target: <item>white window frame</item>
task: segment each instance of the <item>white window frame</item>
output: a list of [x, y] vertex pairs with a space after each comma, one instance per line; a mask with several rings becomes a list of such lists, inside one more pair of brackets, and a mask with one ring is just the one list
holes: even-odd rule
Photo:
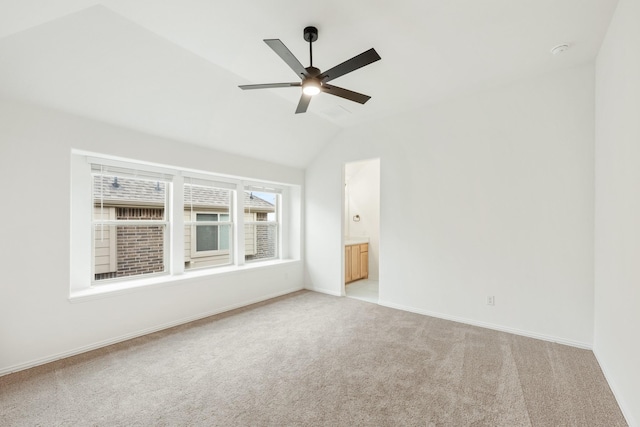
[[[234, 212], [236, 211], [235, 202], [238, 183], [223, 182], [210, 176], [202, 176], [198, 174], [187, 174], [184, 178], [183, 188], [188, 185], [216, 189], [229, 191], [228, 212], [215, 212], [193, 207], [193, 201], [184, 201], [183, 210], [190, 212], [189, 221], [185, 221], [185, 226], [190, 227], [191, 236], [190, 247], [190, 260], [220, 255], [229, 255], [229, 261], [225, 263], [210, 265], [191, 267], [188, 270], [219, 267], [234, 264], [235, 256], [235, 246], [234, 237], [236, 233], [235, 228], [235, 223], [237, 223]], [[213, 225], [217, 226], [226, 225], [230, 226], [229, 249], [223, 250], [197, 251], [197, 233], [196, 228], [202, 225]], [[229, 214], [229, 221], [197, 221], [197, 214], [214, 214]]]
[[[71, 154], [70, 283], [70, 300], [74, 301], [145, 286], [177, 281], [191, 277], [200, 277], [204, 275], [227, 274], [247, 268], [269, 267], [275, 263], [299, 261], [301, 252], [301, 186], [296, 184], [280, 184], [169, 166], [72, 149]], [[165, 273], [153, 273], [100, 280], [95, 284], [94, 261], [94, 240], [93, 185], [91, 163], [138, 171], [143, 176], [147, 174], [163, 174], [168, 177], [165, 210], [164, 235], [167, 242], [165, 246]], [[185, 269], [185, 226], [189, 221], [185, 216], [184, 183], [194, 179], [200, 179], [210, 182], [221, 183], [233, 191], [230, 213], [232, 233], [230, 241], [230, 258], [233, 264], [217, 265]], [[278, 207], [277, 255], [273, 258], [252, 260], [249, 264], [245, 262], [245, 239], [244, 198], [238, 196], [252, 185], [271, 192], [275, 190], [280, 193]], [[129, 220], [135, 225], [142, 225], [143, 220]], [[115, 220], [116, 225], [126, 225], [124, 220]], [[255, 221], [259, 225], [265, 225], [265, 221]], [[158, 225], [159, 221], [154, 220], [152, 225]]]
[[[243, 192], [258, 192], [271, 193], [276, 196], [275, 203], [275, 221], [245, 221], [244, 226], [253, 226], [254, 234], [254, 240], [256, 247], [256, 253], [258, 244], [257, 235], [257, 226], [267, 226], [275, 228], [276, 241], [275, 244], [275, 253], [273, 257], [265, 258], [259, 258], [248, 260], [245, 262], [252, 263], [262, 262], [281, 258], [281, 247], [282, 243], [281, 222], [282, 218], [281, 214], [282, 198], [282, 188], [266, 187], [263, 185], [252, 183], [244, 187]], [[254, 211], [253, 214], [259, 213], [258, 211]]]
[[[121, 281], [134, 280], [143, 277], [151, 277], [165, 275], [169, 273], [170, 234], [170, 224], [169, 211], [168, 207], [171, 193], [171, 181], [167, 181], [167, 177], [147, 171], [149, 174], [140, 173], [144, 176], [136, 176], [137, 168], [130, 168], [115, 166], [100, 163], [105, 167], [99, 172], [92, 170], [91, 175], [92, 188], [91, 209], [92, 222], [91, 227], [91, 285], [101, 286], [112, 282]], [[117, 227], [136, 226], [161, 226], [163, 230], [163, 270], [160, 272], [141, 274], [104, 279], [95, 280], [95, 270], [96, 230], [98, 226], [103, 227], [114, 227], [110, 230], [117, 230]], [[162, 220], [121, 220], [115, 219], [104, 220], [101, 214], [101, 220], [96, 220], [94, 216], [95, 202], [100, 195], [94, 193], [95, 187], [93, 183], [94, 176], [107, 176], [112, 174], [116, 174], [120, 177], [142, 180], [151, 182], [160, 180], [165, 183], [165, 193]], [[116, 272], [117, 270], [117, 249], [112, 248], [112, 252], [116, 258]], [[91, 159], [91, 165], [97, 165], [95, 159]], [[110, 243], [117, 246], [116, 239]], [[151, 178], [155, 175], [155, 179]], [[152, 209], [155, 207], [148, 207]]]

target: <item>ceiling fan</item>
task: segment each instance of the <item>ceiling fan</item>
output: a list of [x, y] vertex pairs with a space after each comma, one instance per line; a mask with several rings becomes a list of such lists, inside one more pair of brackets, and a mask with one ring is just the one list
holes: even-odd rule
[[323, 92], [362, 104], [366, 103], [371, 97], [366, 95], [328, 84], [328, 82], [381, 59], [377, 52], [372, 48], [324, 72], [313, 66], [312, 43], [318, 39], [318, 31], [316, 27], [310, 26], [304, 29], [304, 40], [309, 42], [310, 66], [305, 68], [283, 43], [278, 39], [264, 39], [265, 43], [274, 50], [296, 74], [302, 82], [243, 85], [238, 86], [243, 90], [288, 87], [302, 87], [302, 94], [295, 113], [305, 113], [313, 95]]

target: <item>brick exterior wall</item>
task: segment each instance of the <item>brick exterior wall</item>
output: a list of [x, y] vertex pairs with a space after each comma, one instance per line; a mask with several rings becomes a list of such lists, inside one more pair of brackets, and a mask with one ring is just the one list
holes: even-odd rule
[[[257, 254], [245, 257], [246, 260], [253, 260], [270, 258], [274, 258], [276, 255], [276, 227], [265, 225], [256, 225], [256, 253]], [[256, 221], [267, 221], [268, 213], [264, 212], [256, 213]]]
[[164, 226], [119, 226], [117, 229], [117, 277], [154, 273], [164, 271], [164, 257], [163, 253], [164, 239]]
[[[117, 272], [95, 274], [95, 280], [153, 273], [164, 271], [164, 225], [130, 225], [130, 226], [116, 226], [117, 242]], [[125, 207], [116, 209], [116, 219], [121, 220], [162, 220], [165, 211], [161, 208], [138, 208]]]
[[[164, 226], [117, 226], [117, 277], [154, 273], [164, 271]], [[117, 208], [115, 217], [119, 220], [160, 220], [164, 218], [164, 210], [160, 208]]]

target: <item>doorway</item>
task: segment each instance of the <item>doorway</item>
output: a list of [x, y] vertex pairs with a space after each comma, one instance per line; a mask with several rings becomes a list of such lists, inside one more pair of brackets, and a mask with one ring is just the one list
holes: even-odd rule
[[380, 159], [370, 159], [354, 162], [346, 163], [344, 167], [344, 198], [343, 237], [344, 249], [343, 253], [344, 277], [343, 295], [370, 302], [377, 303], [379, 298], [379, 271], [380, 189]]

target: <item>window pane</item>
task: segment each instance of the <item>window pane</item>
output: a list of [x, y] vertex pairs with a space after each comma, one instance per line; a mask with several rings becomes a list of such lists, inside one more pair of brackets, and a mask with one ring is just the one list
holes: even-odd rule
[[231, 203], [232, 190], [187, 182], [184, 186], [184, 211], [185, 225], [189, 226], [185, 230], [185, 269], [198, 267], [229, 264], [231, 259], [229, 254], [231, 237], [231, 226], [221, 226], [208, 224], [198, 225], [199, 222], [209, 221], [207, 222], [230, 221]]
[[96, 281], [105, 279], [165, 272], [164, 257], [164, 241], [165, 225], [150, 225], [104, 226], [99, 224], [94, 226], [94, 269]]
[[99, 225], [94, 227], [94, 266], [95, 280], [98, 280], [117, 277], [117, 263], [116, 240], [116, 227], [112, 227], [107, 225]]
[[[231, 258], [229, 244], [231, 233], [231, 226], [206, 226], [188, 225], [184, 227], [185, 241], [185, 250], [184, 254], [185, 266], [185, 270], [197, 268], [226, 265], [231, 264]], [[219, 250], [215, 251], [206, 250], [202, 252], [197, 251], [195, 239], [192, 242], [192, 233], [195, 238], [196, 228], [202, 228], [205, 227], [218, 227], [218, 239]]]
[[196, 226], [196, 251], [200, 252], [203, 251], [207, 251], [218, 250], [218, 226], [214, 226], [210, 225], [205, 226], [199, 225], [201, 226]]
[[229, 213], [231, 190], [205, 186], [197, 185], [186, 183], [184, 186], [184, 204], [185, 210], [213, 210], [225, 213]]
[[245, 260], [249, 261], [254, 260], [276, 258], [278, 255], [278, 226], [277, 222], [278, 216], [277, 210], [278, 206], [278, 194], [265, 191], [245, 191], [245, 213], [244, 217], [246, 222], [263, 222], [266, 224], [247, 224], [245, 227]]
[[276, 202], [278, 195], [275, 193], [251, 191], [245, 191], [245, 207], [248, 212], [261, 212], [265, 213], [265, 219], [268, 215], [270, 220], [275, 221], [276, 215], [276, 208], [277, 204]]
[[93, 180], [94, 264], [94, 281], [108, 279], [165, 272], [165, 236], [166, 228], [165, 224], [151, 225], [116, 225], [117, 221], [165, 221], [167, 182], [133, 177], [129, 175], [112, 174], [94, 174]]
[[[164, 220], [166, 193], [166, 182], [156, 181], [110, 175], [94, 175], [93, 180], [94, 218], [104, 214], [105, 207], [117, 207], [116, 218], [120, 219], [133, 220]], [[117, 219], [111, 217], [102, 219]]]
[[245, 260], [253, 260], [275, 258], [277, 255], [277, 225], [273, 224], [260, 224], [258, 225], [254, 224], [245, 226], [246, 252]]
[[231, 226], [229, 225], [223, 225], [219, 226], [220, 237], [219, 244], [220, 250], [229, 250], [230, 248], [231, 232]]
[[196, 220], [199, 221], [218, 221], [218, 214], [206, 214], [198, 213], [196, 216]]

